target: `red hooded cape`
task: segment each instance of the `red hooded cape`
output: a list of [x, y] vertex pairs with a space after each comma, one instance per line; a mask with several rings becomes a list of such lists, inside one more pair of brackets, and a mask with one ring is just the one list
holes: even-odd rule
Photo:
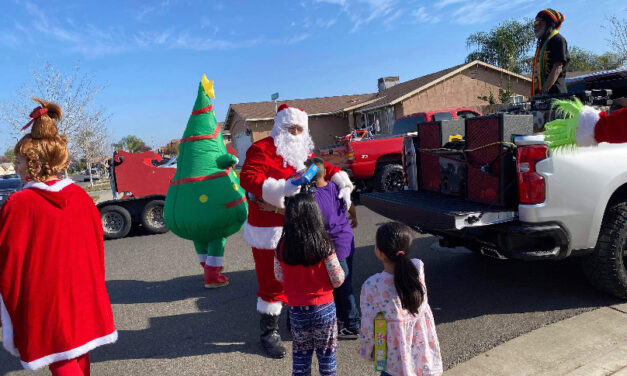
[[3, 344], [8, 351], [21, 359], [24, 368], [32, 370], [63, 360], [75, 358], [101, 345], [116, 342], [117, 336], [105, 283], [103, 234], [100, 215], [92, 200], [83, 189], [72, 183], [69, 178], [51, 184], [41, 183], [29, 183], [22, 190], [12, 194], [0, 209], [0, 302]]

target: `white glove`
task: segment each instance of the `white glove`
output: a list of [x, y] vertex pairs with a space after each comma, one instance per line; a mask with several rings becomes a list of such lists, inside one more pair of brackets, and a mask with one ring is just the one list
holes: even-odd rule
[[284, 192], [284, 196], [288, 197], [292, 196], [300, 192], [301, 187], [297, 185], [292, 184], [292, 179], [289, 179], [285, 181]]
[[338, 198], [343, 199], [346, 205], [346, 210], [350, 209], [351, 203], [351, 191], [352, 191], [351, 187], [345, 187], [339, 190]]

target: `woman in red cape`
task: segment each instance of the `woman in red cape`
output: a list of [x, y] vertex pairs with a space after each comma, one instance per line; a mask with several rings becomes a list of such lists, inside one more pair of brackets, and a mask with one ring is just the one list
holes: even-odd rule
[[6, 350], [20, 358], [24, 368], [34, 370], [48, 365], [54, 376], [89, 375], [89, 350], [118, 340], [105, 282], [103, 236], [100, 215], [92, 200], [83, 189], [74, 184], [71, 179], [61, 180], [57, 177], [68, 165], [68, 155], [66, 137], [58, 135], [56, 123], [63, 116], [60, 106], [33, 98], [42, 105], [31, 113], [32, 131], [21, 139], [15, 147], [16, 168], [25, 184], [24, 188], [10, 196], [0, 210], [0, 302], [3, 344]]

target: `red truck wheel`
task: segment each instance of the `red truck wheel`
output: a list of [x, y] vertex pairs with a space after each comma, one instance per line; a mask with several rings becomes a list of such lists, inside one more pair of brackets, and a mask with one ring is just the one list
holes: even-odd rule
[[163, 217], [164, 209], [164, 200], [152, 200], [146, 204], [142, 211], [141, 219], [143, 227], [149, 232], [153, 234], [158, 234], [167, 232], [168, 230]]
[[100, 212], [103, 229], [103, 234], [105, 239], [116, 239], [124, 237], [130, 232], [131, 226], [131, 214], [124, 208], [117, 205], [108, 205], [101, 208]]

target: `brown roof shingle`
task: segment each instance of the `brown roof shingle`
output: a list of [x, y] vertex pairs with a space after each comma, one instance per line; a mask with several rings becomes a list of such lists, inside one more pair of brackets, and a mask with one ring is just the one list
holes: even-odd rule
[[[301, 99], [277, 101], [278, 106], [286, 103], [293, 107], [299, 108], [311, 115], [333, 113], [366, 101], [373, 98], [376, 94], [359, 94], [355, 95], [350, 95], [330, 97]], [[256, 102], [233, 104], [229, 107], [245, 119], [270, 119], [275, 117], [275, 106], [273, 101]]]
[[[478, 64], [487, 67], [503, 71], [530, 81], [528, 78], [476, 60], [475, 61], [458, 65], [404, 82], [398, 84], [388, 89], [378, 93], [350, 95], [330, 97], [278, 101], [278, 105], [286, 103], [291, 106], [301, 108], [310, 115], [334, 113], [349, 108], [355, 108], [368, 109], [394, 103], [399, 99], [413, 92], [458, 70], [472, 67]], [[225, 124], [229, 127], [232, 111], [236, 112], [246, 120], [257, 119], [272, 119], [274, 115], [274, 101], [256, 102], [235, 104], [231, 105]]]
[[376, 95], [379, 99], [374, 102], [370, 103], [365, 107], [375, 107], [389, 103], [426, 85], [466, 65], [466, 63], [464, 63], [433, 73], [422, 76], [396, 85], [381, 92]]

